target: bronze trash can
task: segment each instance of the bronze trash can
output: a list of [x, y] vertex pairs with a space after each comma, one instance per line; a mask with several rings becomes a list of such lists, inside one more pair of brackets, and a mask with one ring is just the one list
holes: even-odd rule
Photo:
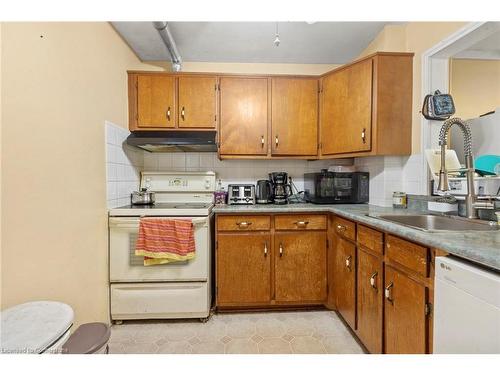
[[62, 346], [62, 354], [84, 354], [109, 353], [108, 343], [111, 332], [110, 328], [106, 323], [95, 322], [91, 323], [82, 324], [69, 338]]

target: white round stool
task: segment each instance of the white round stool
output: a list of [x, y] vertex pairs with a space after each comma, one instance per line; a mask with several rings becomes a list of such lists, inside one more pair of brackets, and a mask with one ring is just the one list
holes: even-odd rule
[[70, 336], [70, 330], [73, 323], [74, 315], [73, 309], [68, 305], [60, 302], [50, 301], [35, 301], [14, 306], [1, 312], [1, 341], [0, 345], [2, 353], [59, 353], [62, 346]]

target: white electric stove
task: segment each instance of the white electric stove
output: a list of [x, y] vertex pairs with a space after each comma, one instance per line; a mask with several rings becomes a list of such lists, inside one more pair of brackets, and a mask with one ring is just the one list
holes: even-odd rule
[[[109, 213], [109, 250], [111, 317], [114, 321], [133, 319], [192, 318], [207, 318], [210, 312], [211, 300], [210, 270], [211, 260], [213, 194], [215, 190], [215, 172], [142, 172], [140, 186], [155, 192], [156, 200], [155, 205], [141, 206], [127, 206], [111, 209]], [[194, 227], [196, 254], [193, 260], [160, 265], [144, 266], [143, 257], [135, 256], [135, 244], [138, 233], [140, 217], [184, 218], [192, 220]]]

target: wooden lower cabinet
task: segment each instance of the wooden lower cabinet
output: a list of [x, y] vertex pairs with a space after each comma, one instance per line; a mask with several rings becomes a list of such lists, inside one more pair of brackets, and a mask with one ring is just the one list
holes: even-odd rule
[[216, 250], [216, 304], [219, 309], [242, 309], [324, 305], [327, 295], [327, 216], [323, 214], [300, 214], [274, 215], [269, 213], [262, 215], [217, 215]]
[[218, 235], [217, 242], [217, 305], [261, 304], [265, 305], [270, 303], [271, 297], [271, 233], [251, 233], [237, 234], [223, 233]]
[[368, 253], [360, 247], [358, 248], [357, 281], [357, 334], [370, 353], [382, 353], [383, 317], [383, 269], [381, 257]]
[[334, 264], [333, 269], [334, 295], [335, 305], [338, 311], [353, 330], [357, 329], [356, 328], [356, 245], [339, 236], [334, 236]]
[[276, 302], [304, 303], [309, 302], [315, 302], [322, 303], [326, 298], [327, 281], [326, 278], [326, 258], [327, 254], [326, 243], [327, 236], [325, 231], [304, 231], [302, 232], [279, 232], [275, 234], [274, 243], [275, 271], [275, 298]]
[[426, 286], [414, 280], [395, 268], [385, 265], [384, 329], [384, 336], [385, 348], [384, 352], [388, 354], [425, 354], [427, 341], [426, 324], [427, 319], [426, 314]]

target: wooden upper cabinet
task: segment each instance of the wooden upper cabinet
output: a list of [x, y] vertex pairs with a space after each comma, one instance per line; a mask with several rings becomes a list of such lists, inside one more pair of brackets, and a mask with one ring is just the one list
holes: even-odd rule
[[318, 302], [323, 303], [326, 299], [326, 287], [327, 281], [326, 268], [327, 264], [326, 259], [326, 242], [327, 236], [326, 231], [307, 231], [302, 232], [276, 232], [274, 240], [275, 268], [275, 298], [277, 302], [295, 302], [299, 303], [314, 302]]
[[385, 268], [385, 279], [384, 320], [385, 332], [384, 330], [385, 353], [390, 354], [425, 354], [427, 338], [426, 329], [427, 318], [425, 314], [426, 296], [426, 287], [407, 276], [398, 270], [386, 265]]
[[322, 86], [323, 93], [322, 100], [321, 128], [322, 148], [322, 155], [364, 151], [369, 151], [371, 147], [372, 94], [372, 58], [331, 74], [323, 79]]
[[320, 122], [321, 156], [325, 158], [332, 157], [383, 155], [407, 155], [411, 154], [412, 90], [413, 79], [412, 74], [413, 53], [385, 53], [381, 52], [339, 68], [323, 76], [321, 80], [321, 111]]
[[178, 76], [178, 123], [179, 128], [216, 128], [216, 90], [217, 78], [214, 76]]
[[272, 155], [283, 156], [317, 156], [318, 104], [318, 80], [309, 78], [272, 78], [272, 107], [271, 111], [272, 115], [272, 132], [271, 145]]
[[217, 236], [216, 262], [217, 266], [217, 305], [226, 305], [269, 304], [271, 299], [271, 233], [240, 233], [230, 234], [224, 233]]
[[171, 128], [175, 127], [176, 112], [175, 93], [175, 78], [171, 76], [165, 75], [143, 74], [145, 75], [137, 75], [135, 88], [136, 106], [137, 110], [135, 116], [131, 119], [131, 123], [135, 123], [137, 130], [151, 128]]
[[338, 236], [334, 235], [334, 252], [335, 254], [333, 271], [335, 304], [338, 311], [353, 330], [356, 329], [356, 246], [352, 243]]
[[220, 151], [221, 155], [268, 155], [268, 78], [221, 77], [220, 81], [220, 122], [219, 129]]

